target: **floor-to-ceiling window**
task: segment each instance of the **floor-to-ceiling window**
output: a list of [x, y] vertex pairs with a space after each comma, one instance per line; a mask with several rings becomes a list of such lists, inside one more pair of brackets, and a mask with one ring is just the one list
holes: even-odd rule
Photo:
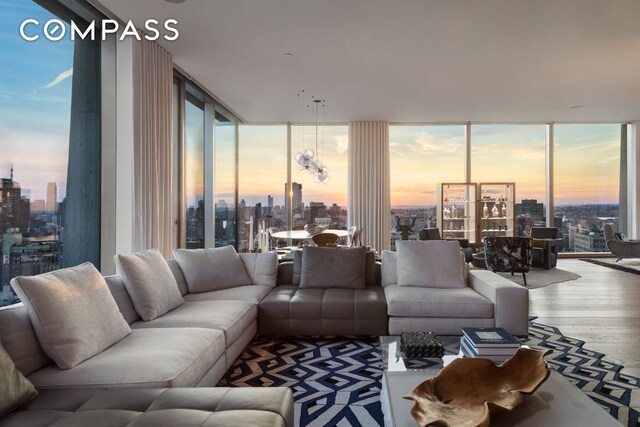
[[546, 125], [542, 124], [533, 125], [471, 125], [471, 182], [511, 182], [515, 183], [515, 236], [529, 236], [531, 226], [545, 226], [545, 209], [544, 204], [546, 192], [545, 158], [546, 136]]
[[184, 182], [183, 186], [185, 205], [185, 248], [204, 248], [205, 241], [204, 170], [205, 166], [204, 159], [204, 129], [205, 123], [204, 102], [188, 91], [186, 97], [184, 118], [185, 122], [184, 139]]
[[236, 232], [237, 228], [236, 213], [237, 204], [236, 171], [237, 164], [236, 123], [230, 118], [220, 112], [215, 111], [215, 149], [214, 153], [215, 189], [214, 199], [215, 207], [215, 246], [236, 245]]
[[436, 227], [436, 191], [438, 183], [447, 182], [459, 183], [464, 182], [465, 154], [465, 125], [435, 126], [408, 126], [394, 125], [389, 128], [390, 150], [391, 212], [389, 219], [391, 226], [392, 249], [395, 249], [395, 241], [400, 238], [398, 222], [402, 225], [414, 225], [408, 238], [416, 240], [418, 231], [423, 228]]
[[[33, 275], [89, 261], [100, 267], [100, 181], [101, 153], [100, 122], [100, 41], [71, 39], [69, 21], [71, 17], [82, 30], [87, 23], [56, 1], [33, 1], [10, 2], [2, 2], [3, 23], [0, 27], [0, 49], [3, 61], [0, 70], [0, 257], [0, 306], [16, 300], [9, 286], [10, 279], [19, 275]], [[25, 34], [38, 40], [27, 41], [21, 37], [18, 28], [27, 17], [42, 23], [55, 18], [64, 21], [65, 36], [55, 42], [44, 37], [42, 26], [30, 25], [25, 28]]]
[[[257, 239], [258, 225], [264, 223], [266, 229], [273, 227], [282, 230], [286, 229], [287, 219], [287, 212], [285, 204], [285, 190], [287, 183], [287, 127], [283, 125], [270, 126], [248, 125], [240, 125], [239, 130], [239, 169], [238, 242], [238, 250], [242, 252], [257, 248]], [[249, 224], [253, 217], [253, 225]], [[253, 248], [249, 247], [252, 240]]]
[[317, 126], [309, 126], [291, 126], [291, 146], [292, 156], [307, 149], [313, 149], [316, 158], [327, 168], [329, 178], [328, 182], [319, 182], [315, 175], [306, 170], [300, 170], [294, 160], [292, 167], [291, 199], [292, 207], [292, 227], [298, 227], [308, 224], [326, 225], [332, 228], [346, 228], [347, 224], [348, 151], [348, 127], [340, 125], [328, 126]]
[[554, 132], [554, 223], [561, 228], [565, 241], [564, 250], [571, 252], [595, 252], [608, 251], [603, 234], [603, 223], [610, 222], [618, 225], [620, 217], [619, 208], [620, 202], [621, 124], [555, 124]]

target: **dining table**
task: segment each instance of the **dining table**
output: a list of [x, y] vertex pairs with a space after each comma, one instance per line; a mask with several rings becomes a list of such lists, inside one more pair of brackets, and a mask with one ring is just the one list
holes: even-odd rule
[[[271, 236], [277, 239], [305, 240], [310, 239], [315, 235], [309, 233], [305, 230], [287, 230], [276, 232], [271, 234]], [[350, 234], [348, 230], [334, 229], [327, 229], [321, 232], [324, 233], [330, 233], [338, 235], [338, 237], [346, 237]]]

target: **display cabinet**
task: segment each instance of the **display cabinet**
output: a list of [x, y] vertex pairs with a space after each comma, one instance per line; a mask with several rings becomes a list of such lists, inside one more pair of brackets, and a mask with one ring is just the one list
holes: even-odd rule
[[495, 236], [505, 236], [510, 237], [514, 236], [515, 224], [515, 183], [479, 183], [478, 186], [479, 197], [478, 202], [478, 220], [479, 228], [478, 241], [482, 242], [484, 237]]
[[439, 183], [437, 187], [437, 223], [443, 239], [468, 239], [470, 244], [477, 244], [477, 185], [474, 183]]

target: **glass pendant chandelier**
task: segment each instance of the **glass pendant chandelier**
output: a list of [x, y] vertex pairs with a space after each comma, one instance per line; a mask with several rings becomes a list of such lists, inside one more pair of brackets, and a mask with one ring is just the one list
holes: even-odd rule
[[[328, 168], [320, 161], [318, 147], [318, 118], [319, 104], [324, 102], [319, 99], [313, 99], [313, 103], [315, 104], [315, 150], [302, 148], [303, 150], [295, 154], [295, 160], [299, 170], [307, 170], [313, 177], [315, 183], [328, 183], [330, 179], [328, 172]], [[324, 124], [323, 127], [322, 138], [323, 148], [324, 146]], [[300, 94], [298, 94], [298, 98], [300, 98]], [[324, 103], [322, 106], [324, 111]], [[304, 96], [304, 90], [302, 92]]]

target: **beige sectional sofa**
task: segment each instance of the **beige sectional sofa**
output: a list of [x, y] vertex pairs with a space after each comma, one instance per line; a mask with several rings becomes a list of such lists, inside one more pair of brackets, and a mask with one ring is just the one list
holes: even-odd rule
[[[516, 334], [526, 335], [528, 308], [528, 291], [488, 271], [471, 272], [466, 283], [458, 287], [400, 286], [397, 254], [384, 251], [381, 264], [363, 248], [352, 250], [319, 248], [306, 249], [291, 262], [276, 263], [275, 254], [238, 254], [247, 284], [221, 287], [193, 274], [183, 252], [179, 260], [160, 261], [165, 272], [152, 272], [153, 277], [169, 277], [178, 291], [164, 301], [180, 300], [162, 314], [143, 320], [140, 308], [140, 295], [131, 292], [132, 275], [107, 276], [105, 282], [127, 335], [69, 369], [58, 368], [43, 348], [27, 308], [22, 303], [0, 309], [0, 342], [17, 367], [41, 392], [40, 396], [9, 416], [0, 418], [0, 425], [23, 425], [32, 417], [40, 425], [53, 425], [59, 417], [66, 417], [60, 425], [86, 425], [105, 411], [123, 416], [111, 425], [156, 425], [157, 420], [185, 417], [184, 425], [238, 425], [238, 419], [253, 425], [292, 425], [293, 403], [291, 391], [286, 388], [246, 389], [213, 388], [255, 335], [382, 335], [410, 330], [432, 330], [440, 334], [459, 334], [461, 326], [502, 326]], [[455, 256], [450, 267], [463, 271], [464, 263]]]
[[[441, 335], [459, 335], [462, 327], [503, 327], [513, 335], [524, 336], [528, 335], [528, 318], [529, 300], [527, 288], [518, 285], [494, 273], [484, 270], [467, 270], [465, 261], [459, 256], [441, 256], [448, 251], [454, 255], [460, 252], [457, 242], [444, 242], [429, 241], [425, 242], [398, 242], [398, 252], [382, 251], [382, 285], [387, 303], [389, 319], [389, 333], [393, 335], [412, 330], [429, 330]], [[417, 263], [407, 259], [402, 259], [403, 253], [414, 250], [414, 246], [431, 254], [422, 254], [422, 258], [431, 258], [427, 263]], [[431, 279], [427, 271], [437, 271]]]

